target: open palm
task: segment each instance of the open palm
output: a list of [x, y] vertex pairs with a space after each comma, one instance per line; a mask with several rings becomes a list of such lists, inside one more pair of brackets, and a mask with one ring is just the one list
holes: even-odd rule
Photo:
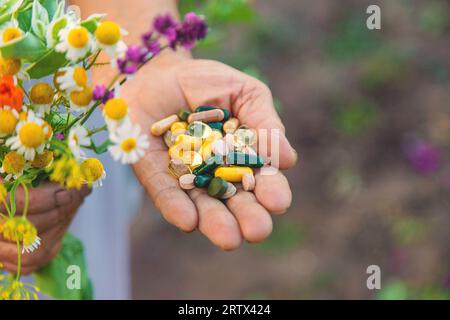
[[[282, 133], [280, 137], [280, 169], [286, 169], [296, 164], [297, 156], [284, 135], [284, 128], [273, 106], [273, 100], [269, 89], [259, 81], [216, 61], [196, 60], [162, 55], [143, 69], [140, 74], [126, 85], [122, 94], [129, 102], [133, 121], [140, 124], [144, 132], [149, 132], [151, 125], [155, 122], [177, 112], [183, 107], [193, 109], [201, 105], [211, 105], [230, 110], [244, 124], [256, 129], [280, 129]], [[167, 221], [188, 233], [197, 229], [223, 250], [231, 250], [239, 247], [243, 239], [253, 243], [264, 240], [272, 231], [272, 223], [271, 214], [283, 214], [290, 205], [292, 197], [287, 179], [279, 172], [274, 175], [263, 175], [256, 173], [256, 188], [254, 193], [239, 190], [236, 196], [224, 202], [208, 196], [205, 190], [197, 189], [187, 192], [181, 190], [176, 179], [169, 174], [167, 168], [169, 160], [167, 149], [162, 139], [150, 136], [151, 147], [145, 157], [134, 166], [135, 174]]]

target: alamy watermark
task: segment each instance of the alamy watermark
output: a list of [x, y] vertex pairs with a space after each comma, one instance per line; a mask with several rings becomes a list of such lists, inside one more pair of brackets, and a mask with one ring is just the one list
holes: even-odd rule
[[366, 13], [370, 15], [367, 19], [366, 21], [366, 25], [369, 30], [381, 30], [381, 8], [377, 5], [371, 5], [367, 8]]
[[366, 272], [369, 276], [366, 281], [366, 285], [369, 290], [380, 290], [381, 288], [381, 268], [377, 265], [371, 265], [367, 267]]

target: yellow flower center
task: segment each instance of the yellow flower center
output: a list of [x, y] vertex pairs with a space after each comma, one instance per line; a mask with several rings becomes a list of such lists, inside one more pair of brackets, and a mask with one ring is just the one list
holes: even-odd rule
[[76, 67], [74, 68], [73, 79], [77, 85], [83, 87], [87, 86], [88, 82], [88, 75], [85, 69], [81, 67]]
[[118, 98], [114, 98], [109, 100], [108, 101], [105, 105], [104, 110], [107, 117], [113, 120], [120, 120], [124, 118], [128, 113], [128, 104], [122, 99]]
[[45, 134], [43, 128], [39, 125], [35, 123], [30, 122], [23, 125], [20, 130], [19, 135], [20, 140], [23, 145], [28, 148], [36, 148], [40, 146], [41, 146], [45, 139]]
[[2, 41], [5, 43], [9, 42], [22, 36], [22, 33], [20, 29], [16, 27], [7, 27], [3, 32]]
[[16, 127], [18, 120], [14, 115], [12, 111], [10, 110], [0, 110], [0, 133], [2, 134], [9, 135], [13, 133]]
[[123, 151], [127, 153], [128, 153], [134, 150], [137, 146], [137, 142], [135, 138], [130, 138], [123, 140], [120, 146]]
[[75, 91], [71, 92], [70, 96], [71, 100], [75, 105], [79, 106], [84, 107], [88, 106], [91, 102], [93, 98], [93, 92], [91, 88], [86, 86], [87, 87], [84, 87], [82, 91], [79, 92]]
[[31, 163], [34, 168], [42, 169], [48, 167], [52, 162], [54, 158], [54, 155], [52, 151], [46, 150], [41, 154], [37, 154], [35, 157], [35, 158], [32, 163]]
[[32, 103], [40, 105], [46, 105], [52, 103], [54, 95], [53, 90], [53, 89], [49, 84], [45, 83], [38, 83], [33, 86], [30, 92], [30, 98], [32, 102]]
[[25, 164], [25, 160], [23, 156], [14, 151], [12, 151], [5, 155], [5, 157], [3, 163], [3, 167], [4, 171], [8, 174], [19, 174], [23, 171]]
[[97, 159], [93, 158], [89, 158], [84, 161], [81, 165], [81, 171], [87, 182], [95, 182], [99, 180], [103, 176], [104, 170], [103, 164]]
[[84, 48], [88, 45], [89, 39], [89, 35], [87, 30], [83, 27], [76, 27], [69, 31], [68, 37], [68, 41], [70, 45], [78, 49], [83, 48]]
[[116, 23], [109, 21], [105, 21], [99, 25], [95, 33], [97, 40], [101, 43], [105, 45], [113, 45], [117, 43], [120, 39], [121, 37], [121, 32], [120, 27]]
[[20, 59], [5, 59], [0, 57], [0, 75], [7, 75], [11, 76], [17, 74], [20, 70], [21, 66], [21, 62]]

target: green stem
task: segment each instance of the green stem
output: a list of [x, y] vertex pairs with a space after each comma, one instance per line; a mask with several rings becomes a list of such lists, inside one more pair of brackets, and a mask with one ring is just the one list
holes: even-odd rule
[[23, 213], [22, 213], [24, 218], [26, 218], [28, 212], [29, 206], [29, 192], [28, 188], [25, 183], [22, 182], [21, 185], [24, 190], [24, 197], [25, 199]]
[[19, 241], [20, 240], [16, 240], [17, 250], [17, 268], [16, 281], [18, 281], [20, 280], [21, 268], [21, 249]]
[[88, 65], [86, 69], [87, 70], [89, 70], [95, 63], [101, 52], [101, 50], [98, 50], [96, 54], [93, 56], [92, 60]]
[[107, 125], [104, 125], [104, 126], [97, 128], [89, 132], [89, 136], [92, 136], [100, 132], [107, 130]]

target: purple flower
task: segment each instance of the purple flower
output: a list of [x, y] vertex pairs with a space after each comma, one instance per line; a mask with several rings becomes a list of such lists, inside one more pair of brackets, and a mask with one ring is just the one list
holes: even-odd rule
[[423, 141], [416, 141], [416, 142], [408, 146], [406, 150], [407, 156], [412, 166], [418, 173], [423, 174], [430, 174], [436, 172], [440, 166], [441, 154], [440, 150], [436, 147], [430, 144]]
[[180, 45], [189, 50], [193, 48], [198, 40], [204, 39], [208, 32], [208, 27], [203, 17], [200, 16], [192, 12], [186, 14], [185, 19], [181, 26], [177, 31], [177, 41]]
[[54, 136], [55, 136], [55, 138], [61, 141], [63, 141], [65, 138], [64, 134], [60, 132], [56, 132]]
[[154, 56], [159, 54], [161, 50], [161, 47], [157, 39], [153, 39], [153, 32], [149, 32], [142, 35], [142, 41], [149, 54], [150, 53]]
[[127, 50], [126, 55], [126, 59], [131, 62], [133, 62], [137, 64], [141, 64], [145, 62], [148, 51], [144, 48], [140, 46], [136, 45], [131, 45]]
[[177, 37], [177, 33], [178, 23], [168, 14], [164, 16], [163, 15], [159, 16], [156, 17], [153, 24], [154, 29], [160, 34], [166, 37], [170, 43], [175, 41]]
[[113, 91], [109, 91], [106, 87], [105, 85], [97, 85], [94, 90], [93, 93], [94, 100], [98, 101], [102, 101], [102, 103], [105, 103], [109, 100], [113, 98], [114, 98], [115, 95]]
[[117, 59], [117, 66], [119, 70], [122, 74], [131, 75], [135, 74], [138, 70], [138, 64], [134, 62], [127, 59], [124, 59], [121, 58]]

